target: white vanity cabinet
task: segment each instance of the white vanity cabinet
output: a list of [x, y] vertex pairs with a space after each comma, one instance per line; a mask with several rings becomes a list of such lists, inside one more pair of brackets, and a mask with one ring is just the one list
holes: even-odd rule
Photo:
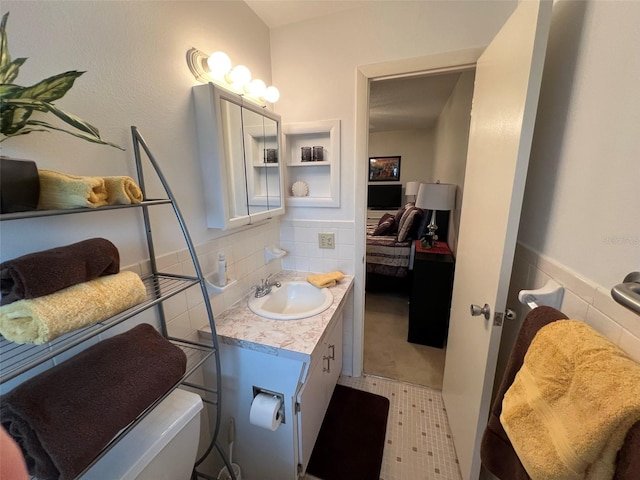
[[299, 446], [298, 453], [298, 461], [303, 472], [305, 472], [326, 411], [342, 368], [342, 344], [343, 338], [342, 313], [339, 313], [340, 318], [337, 319], [324, 339], [319, 346], [319, 351], [312, 356], [312, 363], [304, 383], [300, 389], [297, 398], [299, 409], [297, 417]]
[[[225, 401], [222, 406], [222, 438], [226, 436], [225, 428], [230, 417], [234, 417], [236, 428], [236, 438], [233, 451], [233, 460], [241, 466], [243, 478], [265, 480], [296, 480], [305, 472], [327, 408], [342, 368], [343, 305], [337, 308], [328, 322], [311, 353], [246, 343], [231, 344], [229, 339], [222, 337], [221, 350], [222, 381]], [[284, 421], [275, 431], [254, 425], [250, 421], [250, 410], [255, 395], [259, 390], [282, 395], [284, 402]], [[268, 320], [272, 322], [288, 322]]]
[[253, 223], [284, 213], [283, 196], [283, 173], [281, 167], [281, 122], [279, 116], [243, 99], [240, 95], [225, 90], [212, 84], [193, 86], [199, 156], [201, 165], [208, 227], [225, 230]]

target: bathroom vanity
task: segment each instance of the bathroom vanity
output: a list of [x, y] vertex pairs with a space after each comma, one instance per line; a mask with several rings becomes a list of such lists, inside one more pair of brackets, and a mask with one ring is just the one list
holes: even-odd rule
[[[330, 289], [334, 298], [333, 304], [320, 314], [298, 320], [273, 320], [256, 315], [247, 308], [248, 296], [244, 297], [223, 313], [216, 316], [216, 325], [221, 353], [223, 397], [220, 438], [226, 438], [229, 417], [235, 418], [236, 437], [233, 449], [233, 461], [241, 466], [243, 478], [265, 480], [297, 479], [305, 471], [328, 405], [342, 368], [343, 309], [352, 288], [353, 277], [348, 276]], [[250, 423], [250, 411], [255, 396], [262, 392], [277, 394], [282, 400], [282, 422], [275, 431]], [[305, 280], [306, 273], [283, 272], [276, 277], [280, 281]], [[206, 382], [214, 383], [214, 371], [206, 370]], [[199, 334], [207, 336], [206, 326]]]

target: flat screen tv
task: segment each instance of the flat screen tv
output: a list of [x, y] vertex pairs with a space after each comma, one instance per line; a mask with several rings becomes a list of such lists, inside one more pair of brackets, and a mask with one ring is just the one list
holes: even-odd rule
[[374, 210], [391, 210], [400, 208], [402, 204], [402, 184], [394, 184], [392, 185], [368, 185], [367, 208]]

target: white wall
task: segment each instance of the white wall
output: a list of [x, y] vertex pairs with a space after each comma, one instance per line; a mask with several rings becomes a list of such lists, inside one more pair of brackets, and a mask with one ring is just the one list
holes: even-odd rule
[[[344, 373], [359, 373], [363, 320], [364, 290], [363, 255], [355, 255], [364, 243], [364, 231], [360, 236], [358, 222], [364, 222], [365, 218], [356, 218], [356, 206], [359, 200], [364, 205], [366, 182], [358, 183], [355, 176], [358, 161], [363, 172], [367, 171], [368, 154], [356, 159], [356, 97], [359, 66], [425, 56], [438, 53], [470, 49], [486, 45], [513, 11], [516, 2], [479, 2], [471, 1], [439, 2], [404, 1], [400, 2], [368, 2], [365, 6], [274, 29], [271, 34], [273, 81], [280, 88], [281, 98], [277, 105], [277, 112], [282, 115], [283, 123], [341, 119], [341, 203], [339, 208], [287, 208], [286, 221], [303, 223], [308, 220], [323, 222], [338, 221], [340, 229], [349, 230], [343, 222], [349, 222], [355, 235], [355, 246], [351, 269], [355, 273], [354, 286], [354, 317], [352, 321], [346, 318], [344, 324], [345, 350], [352, 338], [355, 358], [352, 363], [344, 362]], [[294, 236], [295, 228], [281, 230], [281, 241], [298, 243]]]
[[640, 80], [640, 31], [637, 27], [640, 16], [640, 2], [579, 2], [559, 1], [554, 6], [553, 19], [545, 65], [519, 235], [520, 242], [574, 271], [579, 275], [607, 289], [620, 282], [628, 272], [640, 270], [640, 169], [638, 161], [640, 157], [640, 96], [637, 91]]
[[[273, 233], [263, 234], [264, 227], [245, 228], [231, 235], [206, 227], [202, 177], [198, 158], [191, 87], [197, 83], [186, 65], [186, 51], [193, 46], [207, 52], [219, 49], [227, 52], [234, 62], [246, 63], [259, 78], [271, 83], [269, 30], [243, 2], [38, 2], [4, 1], [1, 12], [10, 12], [7, 31], [11, 58], [28, 57], [15, 83], [29, 85], [51, 75], [74, 69], [87, 71], [56, 105], [96, 125], [104, 138], [124, 146], [127, 152], [89, 143], [61, 133], [34, 133], [7, 140], [1, 144], [3, 155], [35, 160], [39, 167], [80, 175], [135, 175], [129, 125], [137, 125], [163, 171], [178, 202], [195, 245], [199, 245], [200, 259], [205, 272], [214, 269], [216, 251], [225, 251], [231, 273], [241, 281], [239, 287], [247, 288], [267, 272], [261, 246], [279, 241], [277, 219]], [[76, 215], [2, 224], [2, 259], [70, 243], [93, 236], [103, 236], [113, 241], [120, 250], [122, 266], [134, 265], [147, 257], [142, 229], [135, 220], [138, 215], [106, 212], [99, 215]], [[186, 246], [171, 209], [167, 207], [165, 215], [153, 223], [155, 249], [159, 256], [181, 256]], [[164, 194], [148, 172], [146, 178], [152, 196]], [[218, 312], [224, 302], [217, 296], [214, 304]], [[226, 294], [228, 304], [237, 295]]]
[[[404, 188], [409, 181], [427, 181], [433, 160], [434, 143], [432, 129], [417, 129], [411, 130], [376, 132], [369, 132], [369, 156], [401, 156], [400, 173], [400, 181]], [[379, 185], [386, 182], [374, 182]]]
[[[28, 57], [15, 83], [29, 85], [51, 75], [74, 69], [86, 71], [76, 82], [73, 88], [56, 105], [94, 124], [105, 138], [124, 146], [127, 151], [91, 144], [62, 133], [34, 133], [2, 142], [2, 155], [35, 160], [38, 166], [80, 175], [135, 175], [129, 126], [137, 125], [171, 184], [196, 245], [217, 237], [221, 233], [205, 228], [203, 188], [198, 160], [191, 86], [197, 84], [186, 64], [186, 51], [193, 46], [207, 52], [219, 49], [226, 51], [235, 62], [248, 64], [255, 76], [271, 82], [269, 30], [243, 2], [73, 2], [63, 1], [31, 2], [10, 0], [2, 2], [2, 13], [9, 11], [8, 36], [11, 58]], [[79, 236], [75, 226], [90, 220], [77, 218], [64, 221], [70, 228], [52, 229], [46, 237], [24, 234], [37, 227], [18, 227], [14, 221], [11, 229], [3, 228], [2, 258], [68, 242]], [[118, 216], [102, 217], [112, 240], [121, 248], [124, 265], [138, 261], [142, 253], [137, 241], [140, 231], [134, 233], [118, 228]], [[160, 254], [182, 249], [181, 235], [174, 225], [161, 223], [158, 227], [156, 248]], [[5, 238], [16, 229], [23, 240], [15, 250]]]
[[469, 133], [470, 117], [475, 75], [475, 71], [467, 71], [462, 73], [436, 124], [435, 131], [435, 147], [434, 160], [428, 181], [432, 182], [437, 180], [457, 186], [456, 195], [456, 206], [450, 217], [448, 243], [455, 256], [457, 249], [457, 236], [459, 230]]
[[367, 162], [367, 158], [355, 159], [355, 110], [356, 74], [358, 66], [469, 48], [486, 45], [513, 10], [515, 2], [482, 2], [468, 1], [442, 2], [402, 1], [398, 2], [370, 2], [362, 7], [274, 29], [271, 35], [273, 80], [280, 90], [282, 99], [276, 105], [285, 122], [297, 122], [339, 118], [342, 122], [341, 206], [337, 209], [329, 208], [290, 208], [288, 214], [289, 218], [304, 218], [354, 220], [356, 195], [365, 196], [365, 191], [354, 191], [355, 162]]

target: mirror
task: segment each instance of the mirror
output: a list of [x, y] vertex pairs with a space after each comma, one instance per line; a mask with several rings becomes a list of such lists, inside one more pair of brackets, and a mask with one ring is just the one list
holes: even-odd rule
[[247, 186], [249, 215], [253, 215], [281, 207], [280, 177], [280, 156], [278, 123], [275, 119], [267, 117], [262, 112], [258, 113], [245, 108], [243, 112], [243, 129], [245, 137], [245, 154], [247, 170]]
[[226, 158], [228, 170], [227, 175], [228, 180], [229, 218], [232, 219], [248, 215], [247, 189], [247, 184], [245, 178], [243, 138], [242, 129], [238, 126], [242, 125], [242, 112], [241, 106], [233, 103], [225, 99], [220, 99], [221, 122], [223, 135], [222, 140], [224, 147], [224, 155]]
[[283, 172], [281, 168], [280, 117], [232, 93], [211, 84], [193, 86], [200, 158], [202, 167], [207, 213], [207, 225], [212, 228], [226, 229], [252, 223], [284, 213], [282, 198], [283, 182]]

